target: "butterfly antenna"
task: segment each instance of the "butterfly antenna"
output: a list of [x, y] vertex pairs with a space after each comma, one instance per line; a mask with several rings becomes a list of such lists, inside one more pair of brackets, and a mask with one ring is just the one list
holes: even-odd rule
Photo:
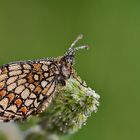
[[89, 49], [89, 46], [88, 45], [84, 45], [82, 46], [81, 46], [74, 48], [74, 52], [79, 50], [82, 49]]
[[79, 36], [74, 40], [69, 49], [71, 49], [75, 46], [77, 42], [83, 38], [83, 34], [79, 34], [81, 35], [77, 35]]
[[76, 51], [80, 50], [81, 49], [88, 49], [90, 47], [87, 45], [85, 45], [74, 48], [74, 47], [77, 43], [77, 42], [83, 38], [83, 35], [81, 33], [73, 42], [68, 50], [65, 55], [74, 55]]

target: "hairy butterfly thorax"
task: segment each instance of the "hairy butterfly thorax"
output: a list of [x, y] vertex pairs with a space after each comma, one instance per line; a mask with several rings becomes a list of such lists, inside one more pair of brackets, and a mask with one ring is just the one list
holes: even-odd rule
[[75, 73], [73, 67], [74, 62], [75, 52], [81, 49], [86, 49], [89, 47], [87, 46], [82, 46], [75, 48], [74, 47], [77, 42], [81, 39], [82, 39], [82, 35], [79, 35], [76, 39], [72, 44], [68, 50], [63, 56], [56, 58], [48, 59], [50, 58], [36, 60], [32, 61], [21, 61], [8, 64], [4, 65], [0, 68], [0, 120], [7, 121], [21, 119], [25, 119], [32, 115], [37, 114], [38, 114], [47, 108], [50, 104], [56, 92], [58, 84], [65, 86], [66, 82], [71, 76], [75, 76]]

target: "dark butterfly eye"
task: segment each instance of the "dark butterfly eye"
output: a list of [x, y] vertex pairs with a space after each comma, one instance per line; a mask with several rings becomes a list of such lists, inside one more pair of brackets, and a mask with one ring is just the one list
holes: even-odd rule
[[68, 63], [72, 64], [74, 59], [74, 55], [69, 55], [66, 57], [67, 63]]
[[58, 83], [62, 85], [63, 86], [67, 85], [66, 84], [65, 80], [63, 79], [65, 78], [59, 77], [58, 79]]

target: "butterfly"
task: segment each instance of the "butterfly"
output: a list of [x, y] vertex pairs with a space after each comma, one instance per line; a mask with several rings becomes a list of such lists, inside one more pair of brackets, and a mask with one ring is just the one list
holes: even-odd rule
[[67, 79], [74, 75], [74, 71], [73, 67], [75, 52], [81, 49], [86, 49], [89, 47], [86, 45], [74, 48], [75, 44], [84, 36], [80, 35], [76, 38], [76, 39], [71, 45], [67, 52], [62, 56], [55, 58], [50, 58], [42, 59], [31, 61], [20, 61], [7, 64], [4, 65], [0, 67], [0, 120], [2, 120], [6, 122], [12, 120], [17, 120], [21, 119], [23, 120], [27, 118], [32, 115], [36, 115], [40, 113], [46, 109], [50, 104], [54, 96], [57, 89], [57, 85], [60, 84], [65, 87], [66, 81]]

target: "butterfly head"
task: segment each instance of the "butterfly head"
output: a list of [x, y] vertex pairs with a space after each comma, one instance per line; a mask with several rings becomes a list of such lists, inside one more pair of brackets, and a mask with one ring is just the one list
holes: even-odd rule
[[90, 47], [86, 45], [85, 45], [77, 47], [74, 47], [78, 41], [82, 39], [83, 37], [83, 36], [81, 33], [74, 41], [71, 45], [67, 52], [65, 53], [63, 58], [64, 58], [67, 64], [73, 65], [75, 55], [75, 51], [76, 52], [79, 50], [83, 49], [87, 49]]
[[83, 35], [79, 35], [74, 42], [73, 42], [68, 50], [61, 59], [61, 62], [62, 66], [61, 64], [63, 75], [65, 75], [65, 77], [69, 77], [71, 75], [72, 71], [72, 66], [74, 63], [75, 53], [79, 50], [83, 49], [87, 49], [90, 48], [86, 45], [81, 46], [77, 47], [74, 47], [78, 41], [82, 39], [83, 37]]

